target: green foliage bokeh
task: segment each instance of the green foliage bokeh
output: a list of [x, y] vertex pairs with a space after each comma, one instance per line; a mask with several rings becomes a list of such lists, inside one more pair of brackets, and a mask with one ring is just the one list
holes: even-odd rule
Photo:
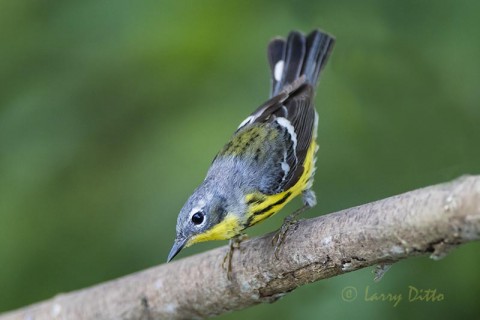
[[[89, 286], [164, 262], [173, 240], [177, 213], [191, 192], [203, 178], [211, 160], [239, 123], [268, 97], [269, 76], [265, 53], [267, 43], [274, 35], [285, 35], [292, 29], [308, 30], [319, 27], [337, 36], [337, 45], [320, 82], [316, 103], [320, 115], [318, 167], [315, 186], [319, 204], [305, 216], [316, 216], [451, 179], [463, 174], [480, 172], [480, 37], [480, 2], [468, 1], [152, 1], [0, 1], [0, 313], [65, 292]], [[277, 317], [287, 319], [446, 317], [476, 318], [480, 288], [478, 244], [467, 244], [437, 263], [424, 257], [396, 263], [380, 283], [373, 283], [371, 270], [364, 270], [302, 287], [272, 305], [262, 305], [220, 317], [226, 319]], [[366, 287], [381, 293], [408, 293], [408, 286], [436, 290], [446, 296], [442, 302], [408, 302], [406, 297], [396, 308], [389, 302], [366, 302], [362, 295]], [[248, 232], [253, 236], [277, 229], [285, 213], [299, 204], [298, 200], [278, 215]], [[215, 247], [222, 243], [205, 243], [184, 250], [178, 258]], [[359, 298], [352, 302], [342, 300], [341, 291], [350, 285], [358, 289]]]

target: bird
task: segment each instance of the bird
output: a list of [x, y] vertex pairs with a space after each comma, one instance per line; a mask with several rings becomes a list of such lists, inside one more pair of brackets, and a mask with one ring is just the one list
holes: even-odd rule
[[269, 99], [261, 105], [240, 124], [230, 139], [214, 158], [203, 182], [197, 187], [181, 209], [177, 220], [175, 240], [167, 259], [168, 263], [184, 248], [199, 242], [230, 239], [229, 264], [235, 243], [241, 241], [245, 229], [258, 223], [277, 213], [290, 201], [298, 196], [302, 196], [303, 206], [285, 218], [284, 223], [276, 235], [275, 253], [281, 244], [289, 227], [296, 222], [296, 217], [302, 212], [316, 205], [316, 196], [312, 188], [316, 167], [318, 113], [314, 106], [315, 90], [320, 73], [326, 65], [335, 43], [335, 37], [316, 28], [307, 35], [295, 30], [290, 32], [287, 38], [275, 37], [268, 43], [267, 54], [271, 72], [271, 87]]

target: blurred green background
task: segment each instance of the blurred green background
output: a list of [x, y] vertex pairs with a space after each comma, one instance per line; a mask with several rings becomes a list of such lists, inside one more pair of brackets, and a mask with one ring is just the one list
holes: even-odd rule
[[[316, 105], [320, 115], [319, 136], [320, 148], [315, 188], [320, 204], [305, 215], [310, 217], [373, 201], [427, 185], [447, 181], [465, 173], [480, 173], [480, 36], [480, 1], [187, 1], [37, 1], [0, 1], [0, 312], [52, 297], [57, 293], [83, 288], [164, 262], [174, 238], [177, 213], [194, 188], [201, 182], [214, 155], [244, 118], [268, 97], [269, 77], [265, 49], [270, 38], [298, 28], [306, 32], [317, 26], [337, 36], [337, 45], [320, 82]], [[380, 283], [374, 283], [370, 268], [299, 288], [274, 304], [262, 305], [219, 317], [225, 319], [277, 317], [282, 319], [357, 318], [374, 319], [415, 317], [446, 318], [477, 318], [480, 292], [479, 243], [465, 245], [437, 263], [425, 257], [396, 263]], [[402, 302], [395, 308], [388, 302], [366, 302], [362, 297], [367, 286], [379, 293], [408, 293], [408, 285], [421, 289], [435, 289], [446, 297], [443, 302]], [[299, 205], [298, 200], [280, 214], [248, 232], [252, 237], [278, 228], [286, 212]], [[178, 258], [224, 244], [219, 242], [196, 245], [183, 251]], [[346, 303], [340, 294], [346, 286], [356, 286], [360, 298]]]

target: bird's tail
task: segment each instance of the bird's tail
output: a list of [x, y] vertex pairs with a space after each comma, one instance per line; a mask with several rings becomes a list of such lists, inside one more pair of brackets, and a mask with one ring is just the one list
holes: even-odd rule
[[291, 32], [286, 40], [282, 38], [275, 38], [269, 43], [268, 50], [268, 58], [271, 69], [272, 84], [270, 97], [277, 95], [287, 85], [292, 83], [301, 76], [305, 75], [306, 81], [315, 87], [318, 80], [319, 74], [325, 64], [334, 45], [335, 38], [319, 30], [315, 30], [305, 37], [302, 33], [295, 31]]

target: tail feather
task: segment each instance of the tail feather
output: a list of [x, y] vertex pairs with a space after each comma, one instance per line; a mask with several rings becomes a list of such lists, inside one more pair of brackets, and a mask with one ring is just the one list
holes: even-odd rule
[[293, 82], [299, 77], [302, 70], [303, 61], [304, 61], [306, 53], [306, 44], [305, 37], [301, 33], [297, 32], [291, 32], [287, 39], [285, 57], [285, 64], [283, 69], [282, 76], [279, 82], [284, 84], [288, 84]]
[[276, 38], [271, 41], [268, 48], [268, 57], [271, 69], [271, 73], [272, 83], [270, 96], [272, 97], [278, 94], [287, 85], [292, 83], [301, 76], [305, 75], [307, 82], [315, 86], [318, 80], [319, 74], [325, 64], [332, 49], [335, 41], [333, 37], [319, 30], [314, 30], [306, 37], [302, 34], [296, 31], [291, 32], [286, 40], [281, 38]]

